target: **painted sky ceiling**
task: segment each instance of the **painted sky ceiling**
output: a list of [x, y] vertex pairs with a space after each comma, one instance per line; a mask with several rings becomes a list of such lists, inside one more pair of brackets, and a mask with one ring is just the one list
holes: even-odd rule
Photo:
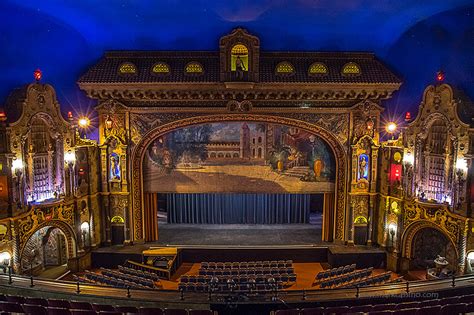
[[217, 50], [219, 37], [239, 25], [260, 36], [263, 50], [319, 50], [332, 51], [343, 50], [373, 51], [393, 69], [405, 82], [400, 92], [386, 104], [389, 113], [413, 110], [419, 104], [424, 87], [433, 81], [435, 72], [440, 68], [446, 72], [446, 81], [466, 90], [474, 99], [474, 0], [395, 1], [391, 0], [256, 0], [225, 1], [205, 0], [190, 1], [182, 0], [101, 0], [66, 1], [62, 0], [1, 0], [0, 5], [0, 44], [1, 50], [0, 105], [4, 101], [11, 89], [31, 81], [33, 69], [40, 68], [44, 73], [44, 81], [54, 84], [65, 110], [72, 109], [82, 113], [94, 105], [75, 85], [77, 78], [102, 55], [105, 50], [118, 49], [151, 50]]

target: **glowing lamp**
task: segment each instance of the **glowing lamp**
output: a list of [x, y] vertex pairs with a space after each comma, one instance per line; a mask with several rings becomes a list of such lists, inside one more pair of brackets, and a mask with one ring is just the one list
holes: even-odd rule
[[73, 120], [73, 115], [71, 111], [69, 111], [68, 114], [68, 118], [70, 121]]
[[397, 229], [397, 225], [394, 223], [390, 223], [388, 227], [388, 230], [391, 231], [389, 232], [393, 234], [395, 233]]
[[18, 170], [21, 170], [23, 167], [23, 163], [21, 159], [16, 159], [12, 161], [12, 171], [14, 171], [14, 172]]
[[370, 118], [368, 118], [366, 122], [366, 125], [368, 130], [372, 130], [374, 126], [374, 121]]
[[81, 117], [78, 121], [78, 123], [79, 127], [83, 128], [87, 128], [90, 124], [90, 122], [89, 118], [85, 117]]
[[444, 81], [445, 77], [445, 73], [442, 71], [438, 71], [436, 75], [436, 78], [438, 82], [440, 82]]
[[467, 161], [464, 159], [457, 159], [456, 164], [456, 166], [457, 170], [465, 172], [467, 172], [468, 168], [467, 165]]
[[393, 122], [389, 122], [386, 126], [386, 128], [385, 128], [388, 133], [391, 134], [395, 132], [397, 128], [397, 124]]
[[468, 253], [467, 258], [467, 259], [472, 260], [474, 260], [474, 252], [472, 251]]
[[75, 153], [70, 150], [64, 154], [64, 161], [69, 164], [70, 163], [74, 163], [76, 159]]
[[113, 122], [111, 118], [108, 115], [105, 121], [105, 124], [107, 129], [111, 129], [112, 127]]
[[407, 164], [413, 165], [414, 163], [414, 155], [409, 152], [405, 153], [403, 157], [403, 161], [406, 165]]
[[89, 223], [87, 222], [83, 222], [80, 227], [83, 232], [87, 232], [89, 229]]
[[0, 255], [0, 262], [3, 262], [5, 264], [6, 261], [7, 263], [8, 264], [11, 258], [11, 254], [10, 253], [5, 251], [6, 252], [1, 252]]
[[406, 112], [405, 117], [405, 121], [408, 122], [411, 120], [411, 113], [410, 112]]
[[37, 82], [41, 80], [42, 76], [42, 71], [40, 69], [36, 69], [34, 72], [34, 78]]

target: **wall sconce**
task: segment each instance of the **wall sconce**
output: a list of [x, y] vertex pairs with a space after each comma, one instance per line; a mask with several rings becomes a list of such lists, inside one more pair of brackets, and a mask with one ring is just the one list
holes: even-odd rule
[[390, 247], [392, 247], [394, 246], [394, 242], [395, 236], [397, 229], [397, 225], [393, 222], [388, 225], [388, 230], [390, 237]]
[[10, 253], [5, 251], [0, 253], [0, 264], [5, 266], [9, 266], [10, 265], [11, 255]]
[[414, 163], [414, 155], [410, 152], [406, 152], [403, 156], [403, 163], [405, 163], [407, 165], [413, 165]]
[[87, 242], [88, 238], [89, 228], [89, 223], [87, 222], [83, 222], [80, 227], [83, 240], [83, 244], [84, 246], [88, 246]]
[[64, 156], [64, 161], [68, 166], [72, 167], [74, 164], [76, 160], [76, 158], [75, 153], [70, 150], [66, 152]]
[[12, 162], [12, 171], [17, 177], [21, 176], [21, 175], [23, 168], [23, 163], [21, 159], [14, 159]]

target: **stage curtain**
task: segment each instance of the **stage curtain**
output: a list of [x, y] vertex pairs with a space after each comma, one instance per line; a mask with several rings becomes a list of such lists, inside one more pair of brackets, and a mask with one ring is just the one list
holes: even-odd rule
[[155, 193], [144, 193], [144, 214], [145, 236], [145, 241], [149, 242], [150, 241], [154, 241], [158, 240], [158, 219], [157, 215], [158, 203], [158, 195]]
[[310, 195], [306, 194], [167, 194], [168, 220], [169, 223], [215, 224], [274, 224], [297, 223], [306, 223], [309, 221], [310, 199]]
[[322, 237], [323, 241], [333, 241], [334, 225], [335, 200], [335, 193], [324, 193], [324, 205], [323, 216]]

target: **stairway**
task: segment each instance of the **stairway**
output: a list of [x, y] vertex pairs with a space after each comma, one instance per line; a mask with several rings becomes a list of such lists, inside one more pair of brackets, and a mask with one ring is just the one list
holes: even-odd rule
[[307, 166], [296, 166], [292, 168], [285, 171], [283, 174], [288, 176], [300, 178], [301, 177], [308, 174], [310, 171], [309, 167]]

